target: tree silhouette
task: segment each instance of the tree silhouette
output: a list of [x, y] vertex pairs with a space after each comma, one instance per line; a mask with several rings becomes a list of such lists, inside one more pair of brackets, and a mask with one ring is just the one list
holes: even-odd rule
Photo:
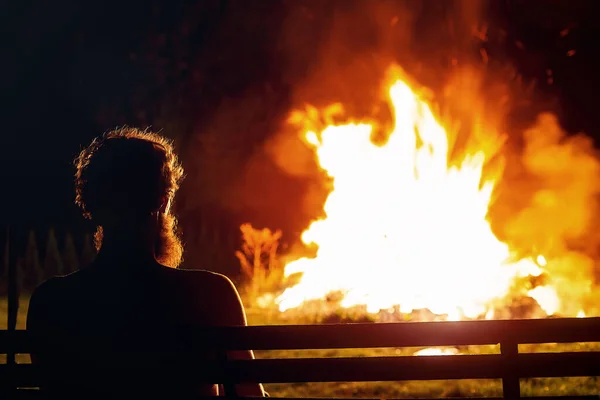
[[5, 242], [3, 258], [2, 263], [0, 266], [0, 296], [6, 296], [8, 292], [8, 280], [9, 248], [10, 245], [9, 240], [9, 236], [7, 235]]
[[46, 277], [59, 276], [64, 274], [64, 265], [59, 251], [55, 233], [53, 229], [50, 229], [48, 235], [45, 254], [43, 267], [44, 269], [44, 273]]
[[278, 258], [277, 252], [282, 234], [280, 230], [272, 231], [267, 228], [259, 229], [255, 228], [250, 224], [243, 224], [240, 228], [243, 239], [242, 249], [236, 252], [236, 256], [240, 262], [242, 271], [246, 277], [246, 290], [251, 300], [256, 300], [260, 294], [277, 290], [282, 282], [283, 276], [283, 265]]
[[74, 272], [79, 269], [79, 261], [73, 238], [71, 234], [67, 232], [65, 239], [64, 249], [63, 253], [64, 273], [66, 274]]
[[43, 279], [43, 272], [40, 264], [37, 243], [34, 231], [30, 231], [29, 234], [25, 257], [22, 267], [21, 277], [21, 289], [30, 290], [34, 289]]

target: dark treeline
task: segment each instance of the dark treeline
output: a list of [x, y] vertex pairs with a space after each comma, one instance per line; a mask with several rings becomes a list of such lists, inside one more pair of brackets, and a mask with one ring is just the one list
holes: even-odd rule
[[5, 236], [2, 261], [0, 268], [0, 297], [7, 294], [7, 267], [9, 262], [14, 262], [17, 267], [17, 281], [21, 292], [30, 292], [43, 281], [53, 276], [65, 275], [78, 270], [81, 266], [89, 264], [94, 258], [96, 254], [93, 244], [91, 235], [87, 234], [76, 240], [72, 234], [68, 232], [59, 236], [54, 229], [50, 229], [43, 237], [32, 230], [28, 232], [25, 248], [20, 248], [12, 243], [11, 235]]
[[[37, 230], [10, 232], [8, 227], [1, 235], [3, 245], [0, 251], [0, 297], [6, 295], [7, 285], [7, 266], [11, 262], [17, 265], [19, 289], [23, 292], [30, 292], [43, 281], [53, 276], [65, 275], [76, 271], [92, 262], [96, 254], [92, 233], [82, 233], [75, 235], [70, 232], [60, 232], [52, 228], [42, 234]], [[196, 240], [192, 245], [203, 249], [203, 263], [196, 265], [184, 262], [183, 267], [194, 269], [201, 268], [226, 273], [234, 278], [239, 274], [239, 264], [235, 256], [235, 251], [239, 248], [241, 237], [238, 230], [235, 235], [229, 230], [220, 230], [211, 228], [208, 224], [203, 224], [193, 231], [193, 235]]]

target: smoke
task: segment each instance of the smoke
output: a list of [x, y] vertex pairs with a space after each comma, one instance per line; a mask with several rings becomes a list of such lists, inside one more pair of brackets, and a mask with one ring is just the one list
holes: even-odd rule
[[544, 268], [561, 299], [568, 299], [561, 310], [568, 315], [576, 315], [578, 310], [568, 308], [582, 306], [590, 314], [597, 303], [593, 290], [597, 285], [597, 266], [595, 260], [599, 256], [600, 238], [597, 228], [599, 220], [600, 160], [591, 139], [583, 134], [569, 135], [562, 129], [555, 115], [547, 113], [541, 113], [534, 124], [522, 133], [523, 147], [510, 164], [517, 172], [503, 180], [502, 201], [507, 209], [502, 215], [491, 212], [492, 222], [502, 226], [501, 237], [513, 248], [532, 254], [543, 254], [548, 261]]
[[[309, 104], [319, 109], [334, 103], [343, 103], [345, 113], [357, 119], [376, 118], [379, 122], [378, 126], [384, 130], [392, 119], [381, 85], [390, 64], [400, 64], [411, 75], [437, 89], [446, 84], [452, 71], [440, 68], [440, 60], [447, 60], [448, 66], [453, 55], [465, 54], [464, 47], [470, 47], [482, 2], [464, 1], [439, 2], [435, 1], [343, 1], [325, 2], [298, 2], [290, 6], [280, 39], [285, 52], [285, 73], [291, 83], [291, 109], [303, 109]], [[302, 186], [302, 199], [278, 198], [280, 204], [287, 203], [291, 209], [296, 204], [293, 214], [287, 212], [278, 226], [284, 228], [293, 220], [293, 228], [298, 234], [311, 219], [321, 216], [323, 203], [329, 190], [328, 184], [318, 169], [314, 153], [306, 146], [297, 129], [283, 121], [280, 129], [266, 141], [264, 147], [251, 159], [245, 179], [253, 181], [252, 172], [256, 165], [271, 165]], [[460, 97], [459, 91], [454, 91], [455, 98]], [[463, 101], [464, 108], [469, 109], [467, 103]], [[469, 81], [465, 75], [464, 83]]]
[[569, 135], [562, 129], [557, 118], [553, 114], [541, 113], [534, 124], [522, 133], [522, 149], [509, 148], [506, 152], [509, 169], [505, 175], [500, 189], [501, 193], [498, 203], [504, 204], [511, 211], [502, 211], [498, 205], [498, 216], [505, 220], [503, 224], [502, 235], [518, 248], [535, 249], [536, 251], [551, 252], [558, 248], [562, 249], [571, 248], [595, 254], [600, 244], [600, 238], [595, 229], [598, 213], [598, 195], [600, 191], [600, 161], [591, 139], [583, 134]]
[[576, 242], [584, 237], [589, 237], [590, 230], [594, 228], [593, 222], [598, 211], [597, 197], [600, 192], [600, 164], [591, 139], [582, 134], [569, 136], [562, 130], [556, 117], [551, 114], [541, 114], [534, 126], [524, 132], [525, 147], [522, 158], [525, 169], [542, 188], [534, 193], [530, 207], [522, 212], [516, 223], [528, 226], [530, 231], [524, 233], [534, 237], [546, 236], [550, 242], [563, 238], [567, 243]]

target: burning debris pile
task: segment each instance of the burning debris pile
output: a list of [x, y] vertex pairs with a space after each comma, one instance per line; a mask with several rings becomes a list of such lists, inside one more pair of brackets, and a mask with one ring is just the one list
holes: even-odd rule
[[472, 140], [460, 141], [456, 131], [438, 117], [430, 105], [410, 84], [399, 68], [391, 67], [386, 87], [393, 123], [392, 127], [376, 121], [356, 121], [346, 115], [340, 104], [319, 112], [312, 107], [292, 113], [290, 123], [298, 127], [303, 143], [314, 151], [315, 159], [323, 173], [329, 194], [323, 206], [324, 217], [314, 220], [301, 236], [304, 247], [315, 251], [311, 257], [298, 257], [285, 265], [285, 277], [294, 277], [297, 283], [271, 299], [281, 312], [302, 307], [307, 310], [317, 304], [328, 309], [363, 309], [365, 314], [379, 313], [378, 320], [454, 320], [478, 318], [532, 318], [556, 315], [582, 316], [595, 314], [593, 260], [583, 252], [572, 251], [567, 244], [585, 236], [595, 212], [595, 197], [600, 189], [597, 180], [590, 182], [586, 177], [600, 172], [600, 164], [592, 153], [590, 142], [580, 138], [568, 142], [553, 115], [541, 116], [537, 125], [524, 135], [525, 149], [521, 161], [535, 184], [531, 201], [523, 205], [520, 212], [495, 224], [494, 206], [498, 187], [505, 191], [520, 190], [503, 181], [507, 161], [504, 140], [493, 125], [480, 121], [469, 134]]

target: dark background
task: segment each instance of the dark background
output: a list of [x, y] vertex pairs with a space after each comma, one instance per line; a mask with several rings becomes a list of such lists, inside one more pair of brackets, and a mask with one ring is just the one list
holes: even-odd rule
[[[268, 162], [252, 163], [262, 152], [264, 142], [279, 130], [287, 112], [302, 101], [326, 101], [315, 90], [301, 90], [326, 65], [352, 63], [354, 59], [380, 52], [403, 63], [410, 70], [417, 60], [426, 60], [430, 70], [447, 70], [451, 58], [477, 59], [483, 46], [496, 65], [512, 65], [518, 72], [519, 85], [534, 88], [526, 92], [532, 101], [514, 107], [512, 117], [525, 123], [532, 120], [538, 110], [547, 108], [558, 114], [564, 127], [572, 133], [582, 131], [598, 139], [598, 48], [600, 4], [597, 0], [444, 1], [336, 0], [70, 1], [21, 0], [4, 3], [1, 15], [2, 58], [0, 63], [1, 123], [2, 222], [15, 232], [17, 250], [23, 247], [30, 229], [43, 237], [52, 226], [59, 237], [71, 231], [79, 247], [84, 233], [94, 231], [73, 205], [72, 162], [81, 147], [106, 130], [119, 125], [150, 126], [174, 139], [188, 176], [176, 205], [187, 244], [186, 266], [219, 269], [236, 268], [232, 250], [237, 246], [239, 223], [249, 221], [261, 226], [284, 229], [287, 241], [292, 241], [307, 223], [311, 212], [298, 212], [307, 183], [276, 171]], [[473, 37], [472, 24], [478, 21], [488, 26], [485, 43]], [[399, 14], [401, 29], [392, 30], [379, 21]], [[215, 243], [223, 244], [211, 256]], [[384, 51], [393, 42], [395, 51]]]

